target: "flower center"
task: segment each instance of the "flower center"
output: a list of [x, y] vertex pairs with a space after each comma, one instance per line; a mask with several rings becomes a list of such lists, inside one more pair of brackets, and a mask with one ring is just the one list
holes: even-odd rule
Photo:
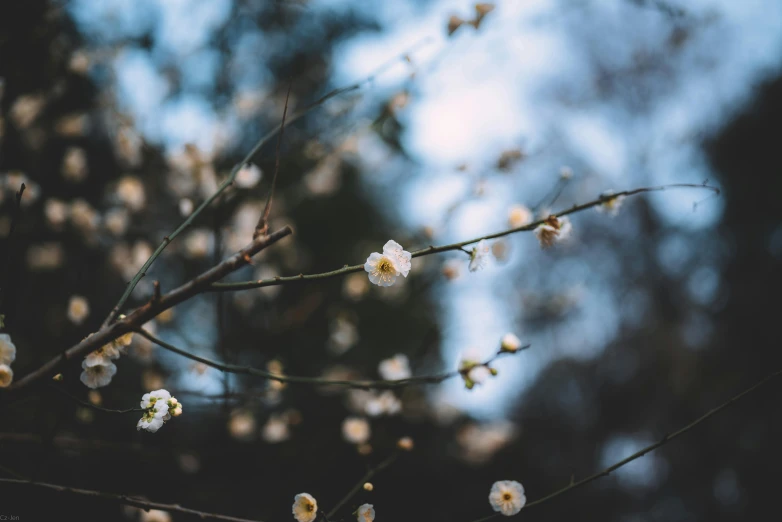
[[510, 493], [506, 493], [503, 495], [503, 499], [506, 501], [510, 501], [512, 497]]
[[395, 272], [394, 266], [388, 258], [384, 257], [377, 263], [377, 270], [381, 273], [391, 273]]

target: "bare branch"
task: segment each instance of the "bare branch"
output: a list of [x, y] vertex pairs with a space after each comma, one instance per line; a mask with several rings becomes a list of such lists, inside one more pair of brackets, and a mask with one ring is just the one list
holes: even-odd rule
[[[579, 481], [574, 481], [572, 477], [569, 485], [532, 502], [526, 504], [522, 512], [523, 514], [529, 508], [551, 500], [573, 489], [580, 487], [609, 474], [627, 464], [666, 444], [672, 440], [684, 434], [729, 406], [778, 377], [782, 376], [782, 370], [778, 370], [710, 411], [675, 432], [665, 435], [658, 441], [640, 450], [626, 458], [598, 472]], [[501, 513], [496, 513], [472, 522], [484, 522], [500, 517]]]
[[393, 453], [392, 455], [373, 468], [371, 468], [337, 504], [327, 515], [326, 519], [333, 517], [338, 511], [344, 505], [361, 490], [363, 484], [372, 479], [375, 475], [395, 462], [399, 458], [399, 453]]
[[[461, 375], [461, 371], [453, 371], [434, 375], [411, 377], [406, 379], [392, 380], [334, 380], [316, 377], [308, 377], [281, 375], [257, 368], [223, 363], [190, 353], [158, 338], [143, 328], [138, 328], [134, 330], [150, 341], [169, 351], [227, 373], [252, 375], [279, 382], [325, 386], [344, 386], [349, 388], [366, 389], [396, 389], [414, 385], [436, 384], [457, 376]], [[510, 353], [501, 351], [479, 365], [489, 365], [501, 356]], [[532, 345], [526, 345], [520, 348], [517, 352], [523, 351]]]
[[[278, 285], [300, 281], [305, 281], [323, 279], [364, 271], [364, 264], [350, 266], [346, 264], [343, 268], [323, 273], [282, 277], [276, 277], [272, 279], [229, 283], [217, 283], [210, 286], [209, 291], [237, 291]], [[671, 184], [657, 187], [645, 187], [601, 196], [594, 200], [580, 205], [576, 205], [553, 215], [560, 217], [580, 212], [599, 205], [616, 197], [631, 196], [647, 192], [662, 191], [673, 188], [693, 188], [710, 190], [719, 195], [719, 189], [708, 185], [688, 184]], [[435, 247], [431, 246], [412, 252], [412, 257], [419, 257], [454, 250], [463, 250], [465, 246], [487, 239], [493, 239], [524, 231], [531, 231], [545, 222], [545, 218], [529, 224], [457, 243]]]

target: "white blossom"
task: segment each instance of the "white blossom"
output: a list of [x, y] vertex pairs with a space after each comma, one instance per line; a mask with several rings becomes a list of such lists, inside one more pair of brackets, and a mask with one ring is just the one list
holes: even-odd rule
[[234, 180], [237, 187], [242, 188], [253, 188], [259, 183], [262, 177], [262, 172], [260, 168], [254, 164], [250, 163], [251, 164], [245, 164], [237, 173]]
[[411, 262], [412, 254], [404, 250], [402, 246], [393, 240], [389, 240], [383, 247], [383, 254], [390, 257], [395, 261], [395, 265], [398, 271], [403, 277], [407, 277], [411, 269]]
[[506, 352], [510, 352], [512, 353], [517, 351], [521, 348], [522, 344], [519, 338], [515, 334], [511, 333], [506, 333], [502, 338], [500, 342], [501, 347], [501, 351]]
[[383, 254], [377, 252], [370, 254], [364, 266], [365, 271], [368, 273], [369, 280], [375, 285], [387, 287], [393, 285], [399, 275], [407, 277], [411, 268], [411, 254], [403, 249], [401, 245], [391, 240], [384, 245]]
[[555, 243], [563, 240], [569, 237], [572, 228], [568, 217], [557, 218], [556, 216], [551, 215], [540, 225], [535, 229], [535, 233], [540, 243], [542, 248], [549, 248]]
[[292, 511], [295, 518], [298, 522], [313, 522], [317, 517], [317, 501], [313, 496], [307, 493], [300, 493], [295, 496]]
[[140, 522], [171, 522], [171, 518], [170, 514], [166, 511], [154, 509], [151, 509], [148, 511], [141, 510], [141, 515]]
[[139, 405], [146, 410], [137, 425], [137, 430], [144, 429], [153, 433], [159, 430], [162, 425], [167, 421], [182, 414], [182, 404], [165, 389], [159, 389], [143, 395]]
[[483, 384], [491, 375], [491, 371], [486, 366], [482, 365], [478, 365], [473, 367], [467, 372], [467, 376], [473, 383], [478, 384]]
[[371, 398], [366, 403], [364, 409], [367, 414], [374, 417], [382, 415], [393, 415], [399, 413], [402, 408], [402, 403], [391, 390], [387, 390]]
[[12, 342], [9, 334], [0, 333], [0, 364], [4, 364], [9, 365], [15, 360], [16, 356], [16, 348], [13, 342]]
[[369, 424], [365, 419], [356, 417], [348, 417], [343, 421], [342, 428], [343, 437], [349, 442], [355, 444], [362, 444], [369, 439], [371, 432]]
[[120, 351], [114, 343], [109, 343], [90, 353], [85, 357], [84, 363], [88, 367], [99, 365], [111, 364], [111, 360], [117, 360], [120, 356]]
[[511, 207], [508, 214], [508, 223], [510, 227], [515, 228], [521, 227], [531, 223], [533, 215], [531, 210], [527, 207], [523, 205], [518, 204]]
[[158, 401], [167, 402], [172, 398], [169, 392], [164, 389], [160, 389], [144, 394], [140, 403], [140, 406], [145, 409], [153, 407]]
[[381, 377], [386, 380], [399, 380], [411, 378], [411, 372], [409, 366], [409, 361], [406, 355], [402, 354], [398, 354], [393, 357], [382, 361], [379, 363], [378, 370]]
[[69, 300], [67, 312], [68, 319], [73, 323], [77, 325], [81, 324], [89, 315], [90, 310], [88, 301], [85, 297], [77, 295], [72, 295]]
[[271, 415], [270, 417], [263, 427], [261, 434], [263, 439], [267, 442], [272, 444], [282, 442], [286, 440], [290, 437], [289, 429], [287, 420], [284, 416], [278, 415]]
[[112, 363], [106, 360], [90, 365], [88, 363], [86, 358], [82, 363], [83, 371], [80, 376], [81, 382], [91, 389], [102, 387], [108, 385], [117, 371], [117, 367]]
[[498, 481], [494, 483], [491, 489], [489, 497], [489, 501], [494, 511], [502, 513], [505, 516], [512, 516], [517, 514], [524, 506], [526, 502], [526, 498], [523, 486], [519, 482], [506, 480], [504, 481]]
[[0, 364], [0, 388], [4, 388], [9, 386], [13, 380], [13, 371], [8, 364]]
[[474, 272], [483, 269], [487, 265], [491, 250], [487, 240], [481, 240], [476, 247], [474, 247], [470, 253], [469, 271]]
[[596, 211], [600, 213], [604, 213], [612, 217], [617, 215], [626, 196], [622, 195], [611, 197], [614, 193], [611, 189], [601, 194], [601, 198], [605, 198], [601, 204], [595, 207]]
[[363, 504], [358, 508], [357, 513], [357, 520], [360, 522], [373, 522], [375, 518], [375, 511], [372, 504]]

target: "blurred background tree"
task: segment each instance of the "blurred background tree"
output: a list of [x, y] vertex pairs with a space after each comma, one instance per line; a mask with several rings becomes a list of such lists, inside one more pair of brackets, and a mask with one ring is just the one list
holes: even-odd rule
[[[782, 364], [779, 330], [782, 242], [777, 120], [782, 116], [782, 7], [776, 2], [506, 1], [491, 9], [468, 2], [250, 1], [28, 1], [0, 5], [0, 262], [8, 255], [0, 312], [19, 352], [13, 367], [17, 379], [95, 331], [154, 247], [203, 201], [263, 134], [279, 125], [289, 84], [293, 113], [338, 87], [362, 83], [285, 128], [271, 229], [290, 223], [296, 233], [263, 253], [233, 281], [322, 272], [361, 262], [391, 237], [409, 248], [448, 243], [507, 228], [516, 204], [544, 213], [593, 199], [604, 190], [709, 179], [723, 189], [718, 199], [696, 191], [668, 192], [627, 200], [616, 218], [591, 212], [575, 215], [572, 240], [542, 252], [531, 234], [518, 234], [493, 243], [494, 262], [473, 274], [460, 252], [414, 259], [411, 277], [389, 289], [371, 286], [365, 274], [240, 292], [202, 294], [146, 325], [162, 339], [205, 357], [297, 375], [378, 379], [378, 361], [405, 353], [415, 375], [455, 369], [461, 352], [471, 347], [490, 355], [505, 332], [514, 332], [533, 349], [496, 363], [500, 375], [469, 391], [460, 380], [395, 392], [403, 405], [399, 414], [368, 416], [367, 392], [287, 385], [219, 372], [155, 347], [137, 335], [110, 386], [89, 393], [79, 380], [79, 362], [66, 365], [62, 387], [82, 399], [114, 409], [133, 408], [143, 393], [165, 386], [185, 404], [185, 414], [156, 434], [135, 431], [136, 416], [95, 411], [46, 388], [2, 406], [0, 470], [36, 480], [132, 495], [245, 518], [288, 521], [294, 494], [307, 490], [328, 510], [373, 466], [393, 451], [399, 437], [412, 436], [416, 448], [373, 479], [374, 491], [361, 491], [336, 519], [346, 519], [359, 503], [373, 503], [381, 520], [471, 520], [490, 513], [486, 497], [494, 480], [519, 479], [532, 500], [605, 467], [685, 424]], [[689, 435], [566, 497], [523, 514], [534, 521], [588, 516], [608, 520], [740, 520], [773, 511], [780, 436], [779, 387], [769, 387]], [[158, 259], [131, 297], [130, 306], [145, 303], [157, 279], [165, 292], [191, 278], [249, 242], [269, 189], [276, 153], [273, 139], [227, 191]], [[150, 517], [112, 503], [2, 484], [2, 511], [25, 520], [48, 520], [66, 513], [91, 521]], [[372, 437], [358, 446], [343, 439], [342, 424], [347, 416], [369, 417]], [[23, 181], [27, 186], [13, 240], [9, 239], [14, 195]]]

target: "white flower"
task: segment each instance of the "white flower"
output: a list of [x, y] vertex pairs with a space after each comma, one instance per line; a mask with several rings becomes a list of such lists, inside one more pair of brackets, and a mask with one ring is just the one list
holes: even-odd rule
[[271, 415], [270, 417], [262, 429], [262, 436], [265, 441], [272, 444], [282, 442], [288, 439], [290, 436], [287, 419], [283, 416], [279, 415]]
[[473, 367], [467, 372], [467, 376], [473, 383], [478, 384], [483, 384], [491, 375], [491, 371], [486, 366], [482, 365], [478, 365]]
[[508, 218], [508, 223], [510, 227], [515, 228], [521, 227], [529, 224], [532, 220], [533, 215], [531, 210], [527, 207], [523, 205], [517, 204], [512, 207], [509, 211]]
[[241, 440], [246, 440], [251, 437], [256, 428], [256, 424], [254, 416], [250, 412], [240, 411], [231, 415], [228, 425], [229, 433], [235, 438]]
[[370, 254], [364, 266], [365, 271], [369, 274], [369, 280], [374, 284], [385, 287], [393, 285], [399, 275], [406, 278], [411, 268], [411, 254], [403, 250], [401, 245], [391, 240], [384, 245], [383, 254], [375, 253]]
[[166, 389], [160, 389], [144, 394], [140, 403], [141, 407], [146, 409], [152, 407], [159, 401], [166, 403], [172, 398], [170, 394]]
[[486, 240], [481, 240], [476, 247], [473, 248], [470, 254], [469, 271], [474, 272], [483, 269], [487, 265], [491, 250]]
[[251, 164], [245, 164], [237, 173], [234, 180], [238, 188], [251, 188], [256, 186], [262, 178], [262, 172], [260, 168], [254, 164], [250, 163]]
[[13, 342], [12, 342], [9, 334], [4, 334], [0, 334], [0, 364], [10, 365], [15, 359], [16, 355], [16, 348]]
[[610, 190], [601, 194], [601, 198], [607, 198], [600, 204], [594, 208], [600, 213], [605, 213], [612, 217], [617, 215], [622, 205], [625, 196], [622, 195], [611, 197], [614, 192]]
[[359, 522], [373, 522], [375, 517], [375, 511], [372, 504], [363, 504], [358, 508], [357, 513], [357, 518]]
[[513, 481], [497, 481], [492, 486], [489, 497], [489, 501], [494, 511], [500, 512], [505, 516], [512, 516], [517, 514], [524, 507], [526, 500], [524, 488], [519, 482]]
[[396, 267], [403, 277], [407, 277], [411, 269], [411, 262], [412, 254], [404, 250], [402, 246], [393, 240], [389, 240], [383, 247], [383, 254], [392, 258], [395, 262]]
[[387, 390], [376, 396], [369, 399], [366, 403], [364, 409], [367, 414], [374, 417], [385, 414], [392, 415], [399, 413], [402, 408], [402, 403], [391, 391]]
[[86, 358], [82, 363], [83, 371], [80, 376], [81, 382], [91, 389], [102, 387], [108, 385], [117, 371], [117, 367], [112, 363], [107, 360], [104, 360], [95, 364], [89, 365]]
[[13, 372], [9, 365], [5, 364], [0, 364], [0, 388], [4, 388], [9, 386], [13, 380]]
[[89, 367], [97, 365], [111, 364], [111, 360], [117, 359], [121, 356], [115, 340], [114, 342], [104, 345], [100, 348], [88, 354], [85, 358], [84, 364], [85, 364]]
[[564, 180], [568, 180], [572, 178], [573, 176], [573, 171], [571, 167], [567, 166], [562, 166], [560, 169], [560, 178]]
[[137, 424], [137, 430], [144, 429], [153, 433], [159, 430], [163, 425], [171, 416], [169, 412], [169, 402], [162, 398], [166, 395], [170, 396], [166, 390], [158, 390], [159, 391], [151, 393], [164, 392], [166, 393], [155, 396], [151, 396], [151, 394], [145, 394], [146, 400], [142, 400], [142, 407], [147, 401], [151, 404]]
[[501, 351], [506, 352], [510, 352], [512, 353], [518, 351], [521, 347], [522, 344], [520, 340], [515, 334], [511, 333], [507, 333], [502, 337], [501, 342]]
[[378, 369], [379, 373], [384, 380], [399, 380], [411, 378], [411, 373], [407, 356], [403, 354], [397, 354], [394, 357], [380, 361]]
[[365, 419], [354, 417], [348, 417], [343, 421], [342, 428], [343, 437], [349, 442], [355, 444], [361, 444], [365, 442], [369, 439], [371, 432], [369, 424]]
[[69, 320], [73, 323], [79, 325], [89, 316], [89, 304], [86, 298], [78, 295], [74, 295], [69, 299], [67, 314]]
[[313, 522], [317, 517], [317, 502], [314, 497], [307, 493], [300, 493], [295, 496], [292, 512], [295, 518], [299, 522]]
[[535, 229], [535, 233], [540, 243], [542, 248], [549, 248], [555, 243], [565, 239], [569, 236], [572, 228], [569, 219], [566, 217], [561, 218], [551, 215], [540, 225]]
[[153, 509], [148, 510], [150, 511], [145, 511], [141, 510], [141, 522], [171, 522], [171, 517], [169, 513], [165, 511]]

